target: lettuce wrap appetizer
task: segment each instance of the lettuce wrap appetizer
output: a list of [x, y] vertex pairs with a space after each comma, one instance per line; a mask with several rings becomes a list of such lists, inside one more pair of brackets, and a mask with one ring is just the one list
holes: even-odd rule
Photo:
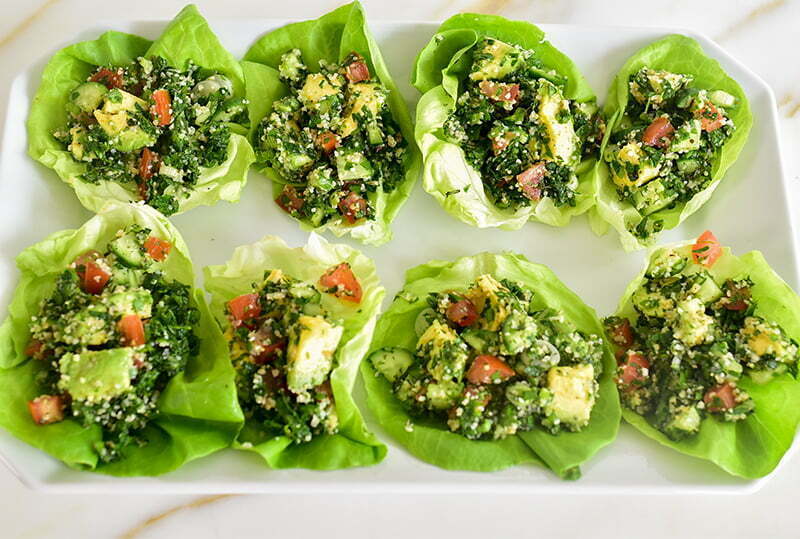
[[201, 293], [193, 288], [193, 269], [186, 244], [164, 216], [145, 205], [112, 203], [78, 230], [64, 230], [24, 250], [16, 260], [22, 276], [0, 331], [0, 424], [13, 435], [76, 468], [123, 476], [162, 474], [230, 445], [244, 421], [233, 388], [234, 374], [226, 353], [223, 337], [209, 313]]
[[695, 240], [658, 248], [651, 253], [645, 270], [628, 286], [616, 315], [605, 320], [619, 360], [617, 376], [625, 419], [644, 434], [683, 453], [710, 460], [731, 474], [747, 478], [762, 477], [773, 470], [792, 443], [800, 417], [800, 384], [796, 381], [800, 330], [800, 299], [756, 251], [737, 257], [721, 245], [709, 230]]
[[600, 233], [610, 224], [617, 230], [624, 248], [629, 251], [653, 244], [661, 230], [674, 228], [698, 209], [708, 200], [730, 166], [734, 163], [746, 141], [753, 121], [747, 98], [739, 84], [728, 76], [717, 61], [706, 56], [697, 42], [685, 36], [671, 35], [640, 50], [629, 59], [612, 82], [605, 108], [609, 126], [601, 149], [602, 161], [596, 170], [597, 201], [593, 223]]
[[544, 39], [544, 33], [532, 24], [491, 15], [459, 14], [445, 21], [417, 59], [411, 82], [423, 94], [417, 107], [415, 136], [424, 158], [423, 187], [452, 215], [473, 226], [518, 229], [531, 219], [554, 226], [566, 226], [572, 217], [588, 210], [594, 202], [592, 175], [594, 160], [602, 135], [602, 121], [598, 113], [593, 92], [573, 62]]
[[29, 155], [54, 171], [74, 189], [82, 205], [97, 213], [108, 200], [127, 201], [143, 200], [166, 215], [182, 212], [199, 205], [212, 205], [220, 199], [236, 203], [245, 184], [247, 171], [255, 156], [245, 136], [248, 120], [242, 68], [218, 40], [194, 5], [184, 8], [155, 42], [133, 35], [109, 31], [96, 40], [74, 44], [58, 52], [47, 64], [28, 119]]
[[376, 464], [384, 458], [387, 449], [367, 429], [351, 395], [359, 364], [367, 349], [384, 294], [372, 262], [358, 251], [343, 245], [330, 244], [312, 232], [306, 247], [290, 248], [278, 237], [268, 236], [254, 244], [237, 248], [231, 260], [224, 265], [205, 268], [206, 288], [212, 295], [211, 306], [228, 342], [232, 362], [236, 371], [236, 386], [246, 422], [233, 447], [259, 453], [271, 468], [335, 469]]
[[385, 430], [418, 458], [447, 469], [490, 471], [524, 463], [542, 462], [563, 478], [579, 478], [579, 466], [616, 437], [621, 412], [613, 380], [614, 362], [596, 315], [545, 266], [532, 263], [520, 255], [484, 253], [450, 262], [435, 261], [407, 271], [405, 286], [377, 325], [368, 360], [361, 365], [370, 407]]

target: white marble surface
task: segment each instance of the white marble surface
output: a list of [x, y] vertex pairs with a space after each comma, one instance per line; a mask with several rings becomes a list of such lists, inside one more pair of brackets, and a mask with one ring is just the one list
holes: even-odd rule
[[[386, 495], [193, 497], [189, 496], [46, 496], [23, 487], [6, 469], [0, 467], [0, 537], [224, 537], [317, 535], [349, 537], [455, 535], [462, 537], [499, 537], [519, 533], [548, 537], [592, 537], [642, 535], [649, 537], [797, 537], [794, 496], [800, 476], [800, 459], [794, 459], [758, 494], [739, 497], [545, 496], [402, 496]], [[800, 1], [682, 0], [654, 3], [634, 0], [574, 1], [561, 0], [511, 1], [464, 1], [410, 0], [386, 2], [364, 0], [367, 13], [374, 19], [439, 20], [459, 11], [492, 12], [542, 23], [573, 23], [607, 25], [684, 27], [707, 34], [770, 83], [779, 101], [784, 158], [792, 188], [793, 208], [797, 208], [800, 183], [800, 159], [794, 149], [800, 141], [800, 66], [796, 58]], [[169, 19], [184, 5], [182, 0], [139, 0], [135, 2], [47, 0], [14, 1], [0, 0], [0, 68], [5, 76], [0, 85], [0, 126], [5, 116], [9, 82], [17, 72], [69, 42], [86, 27], [117, 19]], [[198, 1], [207, 18], [310, 18], [339, 5], [337, 1], [277, 2], [273, 0]]]

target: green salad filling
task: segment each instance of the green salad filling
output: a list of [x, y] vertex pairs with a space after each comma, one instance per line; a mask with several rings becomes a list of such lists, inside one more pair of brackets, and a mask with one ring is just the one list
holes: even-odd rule
[[190, 305], [190, 287], [165, 278], [159, 267], [171, 250], [171, 243], [151, 235], [149, 229], [132, 225], [120, 231], [103, 252], [89, 251], [81, 255], [61, 273], [51, 294], [42, 301], [39, 311], [30, 321], [31, 340], [25, 352], [27, 356], [47, 364], [37, 380], [42, 393], [28, 404], [34, 423], [45, 424], [59, 422], [70, 416], [87, 427], [98, 426], [102, 433], [102, 442], [96, 442], [94, 449], [103, 463], [118, 460], [125, 448], [133, 444], [145, 445], [148, 441], [141, 432], [157, 414], [158, 398], [170, 379], [183, 370], [190, 358], [198, 353], [199, 341], [193, 330], [199, 319], [199, 311]]
[[644, 217], [630, 232], [638, 238], [645, 239], [660, 232], [664, 226], [663, 219], [648, 217], [660, 210], [687, 202], [711, 185], [714, 165], [723, 147], [732, 135], [736, 127], [726, 111], [738, 105], [735, 97], [721, 90], [700, 89], [693, 84], [693, 76], [644, 67], [630, 76], [628, 85], [629, 97], [624, 115], [616, 125], [603, 154], [603, 159], [607, 163], [620, 200], [628, 202]]
[[618, 349], [619, 368], [617, 382], [623, 404], [672, 440], [681, 440], [697, 434], [704, 420], [711, 418], [724, 422], [740, 422], [756, 411], [755, 401], [740, 384], [745, 377], [760, 386], [785, 373], [797, 374], [798, 346], [777, 323], [757, 314], [758, 303], [750, 292], [755, 283], [745, 274], [733, 278], [717, 279], [708, 270], [724, 252], [712, 234], [706, 231], [693, 246], [663, 249], [649, 264], [643, 280], [633, 292], [631, 299], [636, 315], [633, 319], [614, 317], [606, 319], [607, 329]]
[[278, 69], [281, 81], [289, 87], [289, 95], [274, 102], [271, 113], [263, 119], [255, 134], [257, 161], [275, 169], [286, 183], [275, 203], [294, 217], [318, 227], [333, 220], [353, 225], [362, 220], [374, 220], [376, 216], [376, 192], [392, 192], [404, 179], [403, 159], [408, 146], [387, 104], [388, 89], [377, 78], [373, 77], [365, 60], [356, 53], [350, 53], [340, 65], [320, 61], [318, 72], [310, 72], [304, 62], [299, 49], [293, 49], [283, 55]]
[[475, 46], [469, 76], [464, 81], [454, 109], [448, 116], [443, 127], [445, 136], [463, 149], [467, 161], [480, 174], [487, 192], [497, 207], [516, 209], [534, 204], [546, 197], [557, 207], [574, 205], [579, 182], [576, 172], [582, 158], [596, 152], [602, 138], [602, 121], [594, 102], [579, 102], [564, 98], [567, 79], [553, 70], [546, 70], [533, 51], [491, 38], [485, 38]]
[[[333, 435], [338, 433], [339, 423], [329, 377], [335, 366], [335, 358], [344, 330], [341, 321], [334, 320], [321, 304], [321, 294], [314, 285], [291, 277], [276, 269], [265, 272], [263, 283], [253, 284], [254, 292], [238, 296], [227, 303], [226, 310], [230, 324], [226, 332], [233, 364], [237, 374], [236, 382], [239, 400], [248, 421], [257, 422], [265, 431], [287, 436], [294, 444], [303, 444], [322, 434]], [[361, 288], [347, 263], [342, 263], [325, 273], [319, 283], [324, 292], [333, 294], [345, 301], [361, 302]]]
[[179, 198], [187, 198], [198, 181], [202, 170], [223, 164], [227, 160], [230, 135], [229, 122], [246, 124], [248, 120], [245, 100], [232, 97], [234, 83], [226, 76], [199, 67], [190, 61], [184, 70], [174, 68], [161, 56], [152, 56], [121, 66], [99, 66], [91, 76], [72, 90], [67, 103], [68, 124], [54, 133], [55, 138], [64, 145], [76, 160], [87, 164], [81, 180], [94, 184], [104, 181], [115, 181], [127, 187], [136, 186], [140, 198], [167, 216], [179, 211]]
[[414, 417], [431, 417], [446, 423], [450, 430], [472, 440], [498, 440], [540, 427], [553, 434], [563, 431], [578, 432], [588, 425], [598, 392], [598, 379], [602, 371], [603, 342], [600, 336], [582, 333], [558, 311], [548, 308], [538, 310], [532, 307], [533, 292], [519, 283], [504, 279], [499, 282], [489, 274], [480, 275], [465, 292], [452, 290], [429, 294], [429, 308], [421, 312], [416, 323], [418, 338], [415, 351], [394, 347], [379, 349], [370, 355], [371, 364], [392, 384], [394, 393]]

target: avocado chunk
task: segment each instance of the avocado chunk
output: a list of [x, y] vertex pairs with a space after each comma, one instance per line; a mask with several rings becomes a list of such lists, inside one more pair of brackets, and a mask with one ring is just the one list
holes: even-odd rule
[[86, 82], [81, 84], [72, 91], [70, 95], [70, 102], [78, 112], [87, 113], [91, 113], [100, 106], [103, 101], [104, 97], [108, 92], [106, 86], [97, 82]]
[[138, 238], [130, 232], [127, 232], [108, 243], [108, 247], [118, 258], [125, 266], [136, 268], [140, 268], [146, 266], [147, 262], [142, 245]]
[[68, 392], [73, 399], [90, 402], [107, 399], [123, 394], [131, 388], [131, 373], [135, 351], [131, 348], [116, 348], [107, 350], [93, 351], [87, 351], [80, 354], [65, 354], [59, 361], [59, 368], [62, 374], [58, 384], [59, 389]]
[[538, 107], [537, 111], [539, 118], [547, 133], [547, 145], [545, 157], [548, 153], [551, 160], [558, 161], [570, 166], [576, 166], [580, 158], [580, 140], [575, 131], [572, 117], [569, 106], [569, 101], [564, 98], [559, 88], [545, 79], [540, 79], [537, 94]]
[[117, 140], [113, 141], [113, 146], [118, 150], [122, 152], [130, 152], [154, 145], [157, 140], [138, 126], [130, 126], [119, 133]]
[[676, 307], [679, 314], [678, 324], [673, 336], [689, 347], [700, 345], [705, 342], [711, 335], [711, 331], [715, 319], [705, 313], [705, 305], [702, 300], [696, 297], [691, 297], [678, 303]]
[[87, 306], [82, 309], [69, 319], [64, 329], [65, 335], [75, 338], [81, 345], [88, 346], [96, 346], [104, 344], [112, 338], [112, 334], [108, 320], [108, 314], [105, 306], [96, 304]]
[[448, 380], [436, 383], [430, 383], [427, 387], [425, 395], [429, 408], [437, 410], [446, 410], [451, 408], [456, 404], [462, 393], [463, 389], [463, 384]]
[[552, 400], [546, 405], [545, 410], [548, 415], [552, 415], [571, 430], [576, 430], [588, 424], [595, 399], [594, 369], [592, 365], [579, 365], [577, 366], [560, 366], [551, 368], [547, 375], [547, 388], [552, 394]]
[[695, 433], [699, 430], [701, 419], [700, 415], [695, 407], [685, 406], [681, 406], [676, 410], [675, 414], [667, 424], [664, 430], [668, 437], [674, 440], [678, 440]]
[[522, 66], [524, 62], [519, 50], [513, 46], [501, 41], [493, 39], [487, 39], [482, 43], [482, 47], [474, 53], [473, 71], [469, 76], [473, 80], [500, 79], [514, 72]]
[[334, 355], [343, 332], [343, 326], [334, 326], [320, 316], [301, 315], [298, 319], [297, 326], [293, 328], [287, 352], [287, 385], [289, 390], [295, 393], [302, 393], [324, 382], [332, 369]]
[[108, 301], [110, 314], [113, 316], [123, 316], [132, 314], [137, 315], [141, 318], [150, 318], [152, 310], [153, 299], [148, 289], [134, 289], [130, 290], [116, 291], [110, 295]]
[[338, 175], [340, 180], [344, 181], [358, 179], [368, 179], [372, 177], [374, 170], [369, 160], [365, 157], [363, 153], [349, 149], [337, 150], [335, 156]]

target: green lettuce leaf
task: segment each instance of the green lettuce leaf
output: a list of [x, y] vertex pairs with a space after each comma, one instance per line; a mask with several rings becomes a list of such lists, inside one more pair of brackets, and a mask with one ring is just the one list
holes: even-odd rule
[[[404, 159], [405, 180], [389, 193], [378, 191], [375, 201], [376, 219], [352, 226], [339, 222], [330, 222], [314, 230], [321, 231], [329, 230], [339, 238], [346, 234], [366, 244], [379, 245], [387, 242], [392, 238], [391, 223], [409, 196], [419, 173], [421, 158], [414, 141], [412, 123], [408, 109], [385, 64], [377, 44], [369, 31], [363, 9], [357, 1], [337, 9], [317, 19], [287, 25], [264, 35], [247, 52], [242, 63], [247, 83], [247, 95], [250, 105], [251, 136], [262, 119], [271, 112], [273, 102], [288, 94], [288, 90], [279, 80], [277, 68], [282, 54], [294, 48], [299, 49], [307, 66], [313, 70], [320, 60], [339, 63], [350, 53], [355, 51], [365, 58], [371, 71], [389, 91], [387, 102], [392, 114], [408, 144], [408, 150]], [[278, 195], [286, 182], [275, 170], [261, 162], [255, 166], [272, 181], [274, 196]], [[315, 229], [311, 224], [301, 221], [301, 227], [305, 230]]]
[[584, 159], [577, 170], [579, 184], [575, 206], [556, 207], [549, 198], [531, 206], [514, 210], [498, 208], [493, 204], [485, 191], [480, 174], [469, 165], [461, 148], [444, 137], [442, 127], [459, 94], [459, 82], [467, 76], [469, 71], [469, 51], [478, 41], [487, 36], [533, 50], [546, 68], [553, 70], [566, 79], [565, 97], [578, 102], [590, 102], [595, 100], [595, 95], [574, 63], [545, 39], [543, 31], [532, 24], [522, 21], [512, 21], [496, 15], [460, 14], [452, 17], [441, 25], [436, 34], [418, 55], [412, 77], [412, 84], [423, 94], [417, 106], [415, 135], [423, 157], [423, 186], [450, 214], [471, 225], [479, 227], [498, 227], [511, 230], [520, 229], [529, 219], [553, 226], [566, 226], [573, 217], [587, 211], [594, 203], [593, 159]]
[[134, 223], [151, 229], [155, 235], [171, 242], [174, 247], [162, 266], [167, 278], [191, 285], [195, 277], [187, 246], [179, 233], [164, 216], [148, 206], [112, 202], [79, 229], [61, 231], [24, 250], [16, 259], [21, 276], [9, 308], [9, 315], [0, 328], [0, 425], [13, 435], [63, 461], [71, 467], [120, 476], [157, 475], [176, 469], [185, 463], [227, 447], [235, 437], [243, 421], [234, 388], [234, 372], [230, 364], [223, 336], [210, 314], [200, 290], [193, 292], [193, 305], [200, 310], [201, 318], [195, 332], [202, 339], [199, 355], [191, 359], [185, 371], [172, 378], [158, 401], [159, 414], [144, 431], [149, 443], [142, 447], [132, 446], [124, 451], [122, 460], [109, 464], [101, 463], [91, 446], [102, 439], [99, 427], [86, 428], [71, 419], [45, 426], [35, 425], [31, 419], [26, 403], [38, 395], [36, 377], [43, 369], [42, 363], [25, 357], [24, 351], [30, 339], [28, 324], [31, 316], [37, 314], [41, 301], [51, 293], [58, 275], [80, 254], [90, 249], [103, 250], [119, 229]]
[[[604, 109], [607, 120], [607, 128], [600, 155], [605, 150], [611, 134], [622, 119], [629, 98], [628, 83], [630, 76], [643, 67], [692, 75], [697, 87], [710, 90], [722, 90], [736, 97], [736, 106], [725, 111], [735, 124], [736, 129], [715, 160], [711, 171], [712, 183], [687, 202], [660, 210], [652, 214], [653, 219], [663, 219], [664, 231], [676, 227], [709, 200], [728, 169], [733, 165], [747, 140], [753, 121], [748, 99], [740, 85], [728, 75], [717, 61], [707, 56], [697, 41], [682, 35], [670, 35], [643, 48], [627, 60], [612, 82]], [[604, 220], [618, 231], [624, 250], [630, 251], [653, 245], [656, 240], [655, 234], [643, 242], [629, 231], [642, 221], [643, 217], [628, 201], [620, 201], [614, 185], [609, 176], [606, 164], [601, 159], [596, 165], [595, 176], [596, 205], [592, 210], [594, 231], [601, 234], [608, 228], [598, 221]]]
[[253, 244], [239, 247], [235, 250], [232, 259], [223, 265], [205, 267], [205, 288], [211, 295], [211, 309], [222, 327], [229, 325], [224, 313], [225, 303], [234, 297], [251, 291], [253, 282], [262, 282], [266, 269], [280, 269], [288, 275], [307, 282], [316, 283], [326, 269], [347, 260], [363, 288], [363, 300], [357, 305], [342, 301], [329, 294], [322, 294], [322, 305], [333, 318], [343, 320], [344, 332], [330, 379], [339, 421], [339, 433], [332, 436], [318, 436], [308, 443], [296, 445], [286, 436], [271, 436], [259, 429], [257, 425], [247, 422], [234, 445], [238, 449], [250, 450], [260, 454], [271, 468], [305, 468], [325, 470], [376, 464], [384, 458], [387, 449], [367, 429], [352, 396], [352, 390], [361, 360], [367, 350], [385, 292], [379, 281], [373, 262], [358, 251], [346, 245], [328, 243], [319, 235], [312, 233], [305, 247], [291, 248], [280, 238], [269, 236]]
[[[445, 425], [435, 421], [412, 418], [392, 392], [390, 384], [374, 370], [369, 361], [363, 361], [361, 367], [370, 408], [386, 431], [418, 458], [445, 469], [492, 471], [523, 463], [544, 463], [561, 477], [574, 479], [580, 476], [579, 466], [615, 438], [620, 420], [620, 408], [617, 391], [613, 380], [615, 362], [607, 344], [604, 356], [604, 371], [600, 378], [600, 391], [588, 426], [578, 434], [565, 432], [555, 436], [538, 429], [497, 441], [473, 441], [449, 431]], [[413, 350], [416, 344], [415, 321], [420, 312], [427, 308], [426, 297], [431, 292], [463, 288], [484, 273], [520, 282], [533, 290], [535, 308], [557, 308], [583, 332], [604, 335], [602, 327], [593, 309], [587, 306], [546, 267], [529, 261], [521, 255], [483, 253], [470, 257], [460, 258], [454, 262], [436, 261], [408, 270], [402, 294], [379, 320], [371, 346], [372, 351], [391, 346]]]
[[[756, 384], [746, 376], [737, 383], [751, 395], [755, 403], [755, 411], [745, 420], [733, 423], [720, 421], [713, 418], [704, 419], [698, 434], [688, 439], [677, 442], [671, 440], [648, 423], [645, 418], [623, 407], [623, 418], [647, 436], [666, 446], [691, 456], [709, 460], [731, 474], [749, 479], [761, 477], [772, 471], [792, 444], [800, 419], [800, 383], [791, 374], [784, 374], [763, 385]], [[748, 277], [755, 283], [750, 292], [757, 305], [756, 314], [779, 324], [789, 337], [800, 343], [800, 299], [788, 285], [772, 270], [761, 253], [753, 250], [738, 258], [726, 247], [723, 254], [709, 270], [717, 282]], [[630, 298], [643, 281], [648, 262], [643, 270], [628, 286], [620, 302], [617, 314], [633, 320], [637, 316]], [[694, 242], [688, 241], [657, 248], [650, 253], [649, 261], [664, 249], [688, 247]]]
[[[138, 200], [136, 185], [127, 186], [110, 181], [93, 184], [79, 179], [86, 169], [86, 164], [75, 160], [70, 152], [52, 136], [54, 132], [65, 127], [68, 121], [65, 107], [71, 91], [90, 76], [97, 66], [127, 64], [142, 56], [161, 55], [175, 67], [184, 68], [189, 60], [205, 68], [217, 70], [231, 79], [235, 96], [245, 97], [243, 69], [234, 58], [220, 43], [194, 5], [189, 5], [181, 11], [155, 42], [134, 35], [113, 31], [106, 32], [96, 40], [77, 43], [57, 52], [44, 69], [41, 85], [37, 91], [27, 121], [29, 143], [28, 152], [31, 157], [55, 171], [63, 181], [72, 186], [81, 203], [89, 210], [97, 212], [110, 200], [125, 202]], [[187, 197], [178, 197], [180, 213], [200, 205], [212, 205], [221, 200], [236, 203], [246, 182], [248, 168], [254, 160], [254, 154], [244, 134], [245, 127], [230, 123], [232, 132], [229, 144], [227, 161], [217, 166], [203, 170], [196, 185]]]

